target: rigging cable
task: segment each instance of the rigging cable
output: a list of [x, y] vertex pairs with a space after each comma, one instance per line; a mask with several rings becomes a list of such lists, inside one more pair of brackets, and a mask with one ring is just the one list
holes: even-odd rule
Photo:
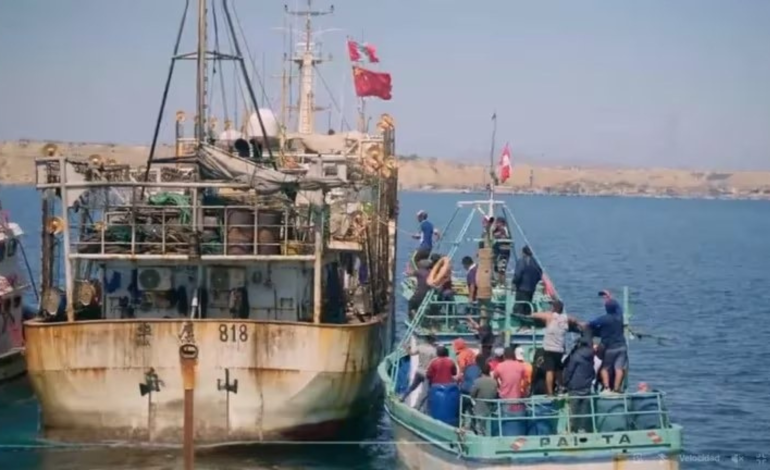
[[[533, 257], [537, 262], [541, 269], [544, 274], [547, 274], [547, 271], [540, 258], [534, 250], [532, 245], [527, 238], [521, 226], [518, 222], [515, 216], [511, 210], [504, 210], [507, 212], [526, 245], [529, 246], [530, 250], [532, 251]], [[554, 292], [558, 298], [562, 298], [561, 297], [554, 283], [551, 279], [551, 284], [553, 287]], [[514, 257], [517, 254], [513, 253]]]
[[[213, 74], [219, 74], [222, 99], [223, 112], [225, 120], [229, 119], [228, 107], [225, 90], [224, 75], [222, 72], [222, 59], [218, 56], [220, 53], [220, 46], [218, 30], [218, 26], [217, 11], [216, 7], [217, 3], [215, 2], [212, 7], [212, 12], [214, 28], [214, 41], [215, 53], [217, 54], [217, 58], [215, 59], [214, 64], [218, 64], [218, 68], [213, 68]], [[214, 95], [212, 92], [212, 102]]]
[[349, 124], [346, 120], [342, 111], [325, 79], [318, 68], [314, 64], [313, 67], [316, 71], [333, 104], [342, 117], [343, 126], [349, 130], [353, 130]]
[[[223, 1], [224, 12], [227, 20], [228, 28], [233, 38], [233, 42], [244, 79], [249, 93], [249, 97], [254, 107], [258, 110], [258, 104], [254, 92], [253, 87], [249, 79], [248, 73], [241, 53], [228, 5], [226, 0]], [[264, 121], [260, 112], [255, 112], [260, 126], [260, 130], [264, 139], [264, 143], [268, 144], [268, 136]], [[273, 151], [270, 145], [264, 145], [263, 148], [267, 150], [270, 163], [275, 171], [277, 167]], [[252, 180], [256, 172], [257, 166], [256, 165], [252, 174]]]
[[[245, 49], [251, 63], [253, 72], [256, 77], [261, 89], [263, 96], [267, 96], [265, 85], [262, 78], [257, 69], [254, 58], [250, 50], [248, 43], [247, 38], [243, 29], [241, 25], [238, 13], [236, 8], [233, 3], [233, 11], [237, 25], [244, 42]], [[275, 113], [271, 106], [271, 105], [268, 99], [267, 103], [263, 102], [263, 106], [267, 106], [275, 116]]]
[[[150, 167], [153, 160], [159, 136], [160, 128], [167, 101], [169, 91], [175, 63], [178, 55], [187, 14], [189, 6], [190, 0], [185, 0], [185, 5], [177, 36], [172, 58], [163, 93], [160, 108], [156, 122], [153, 138], [145, 172], [144, 181], [148, 181], [150, 171]], [[143, 197], [145, 188], [143, 185], [140, 195], [140, 199]], [[132, 198], [134, 203], [136, 193], [134, 190]]]
[[[234, 102], [234, 118], [237, 129], [239, 129], [243, 126], [237, 126], [238, 116], [238, 103], [239, 105], [238, 93], [240, 90], [240, 95], [242, 99], [244, 106], [247, 110], [244, 119], [248, 121], [248, 102], [246, 96], [248, 95], [244, 92], [242, 80], [239, 78], [238, 63], [233, 60]], [[233, 39], [230, 34], [226, 34], [230, 50], [229, 54], [236, 55]], [[246, 138], [245, 131], [243, 137]]]

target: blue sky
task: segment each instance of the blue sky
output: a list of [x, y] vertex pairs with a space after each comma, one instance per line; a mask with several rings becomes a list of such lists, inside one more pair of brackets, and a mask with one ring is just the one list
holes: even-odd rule
[[[498, 147], [510, 140], [514, 159], [546, 163], [744, 169], [770, 169], [770, 0], [565, 0], [561, 1], [339, 0], [332, 15], [318, 20], [317, 28], [340, 28], [321, 36], [325, 52], [336, 59], [320, 69], [350, 123], [355, 123], [355, 104], [344, 43], [346, 35], [361, 37], [377, 46], [382, 62], [377, 68], [393, 73], [393, 101], [372, 101], [366, 106], [374, 113], [387, 111], [397, 119], [399, 152], [471, 161], [488, 159], [492, 110], [498, 112]], [[180, 0], [0, 0], [0, 139], [24, 138], [133, 143], [149, 143], [184, 1]], [[285, 40], [278, 28], [284, 24], [283, 2], [276, 0], [233, 0], [249, 44], [264, 81], [273, 108], [279, 108], [281, 60]], [[179, 108], [194, 112], [194, 67], [192, 62], [179, 66], [169, 104], [163, 139], [171, 140], [173, 113]], [[318, 105], [332, 104], [322, 83], [317, 84]], [[182, 49], [192, 50], [193, 31], [191, 22]], [[330, 113], [320, 112], [316, 126], [326, 128]], [[331, 120], [338, 128], [340, 112], [332, 106]], [[320, 9], [330, 2], [315, 1]]]

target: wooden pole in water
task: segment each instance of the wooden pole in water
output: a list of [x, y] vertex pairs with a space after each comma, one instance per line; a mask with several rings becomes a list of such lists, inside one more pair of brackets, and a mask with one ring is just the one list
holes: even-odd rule
[[[319, 206], [315, 219], [314, 230], [314, 285], [313, 320], [315, 324], [321, 323], [322, 299], [323, 299], [322, 286], [323, 250], [324, 241], [323, 238], [323, 229], [324, 219], [322, 206]], [[322, 204], [325, 199], [325, 194], [322, 195]]]
[[179, 350], [183, 380], [184, 396], [183, 446], [184, 464], [184, 470], [194, 470], [194, 400], [195, 378], [195, 367], [197, 363], [198, 349], [194, 344], [183, 344]]

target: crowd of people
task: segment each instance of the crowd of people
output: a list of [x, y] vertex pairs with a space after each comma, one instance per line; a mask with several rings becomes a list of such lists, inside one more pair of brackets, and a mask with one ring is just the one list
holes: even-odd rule
[[[457, 384], [465, 396], [475, 400], [465, 400], [463, 408], [477, 417], [488, 416], [491, 411], [489, 399], [515, 400], [533, 396], [569, 396], [572, 414], [576, 416], [590, 414], [589, 396], [595, 393], [613, 394], [623, 392], [623, 382], [628, 361], [621, 306], [606, 290], [598, 294], [603, 298], [605, 313], [589, 322], [583, 322], [568, 316], [561, 301], [553, 300], [551, 312], [536, 312], [532, 315], [535, 320], [545, 323], [544, 338], [541, 347], [536, 348], [531, 363], [526, 360], [524, 348], [516, 345], [502, 346], [488, 325], [473, 322], [472, 327], [477, 333], [479, 349], [472, 348], [460, 337], [451, 343], [454, 354], [454, 360], [448, 347], [437, 342], [435, 337], [430, 336], [408, 353], [418, 356], [416, 375], [401, 399], [405, 400], [424, 383], [426, 384], [416, 402], [415, 407], [424, 411], [430, 385]], [[523, 416], [525, 406], [514, 402], [500, 411], [507, 416]], [[590, 431], [590, 419], [577, 417], [572, 426], [577, 430]], [[566, 337], [569, 330], [581, 333], [573, 346], [568, 351]], [[599, 344], [594, 346], [593, 336], [599, 337]]]
[[[464, 395], [475, 400], [463, 408], [478, 416], [486, 416], [492, 411], [487, 400], [498, 399], [514, 400], [534, 395], [555, 396], [565, 394], [575, 399], [570, 400], [573, 415], [588, 414], [590, 403], [586, 397], [598, 392], [610, 394], [623, 392], [628, 361], [623, 314], [620, 304], [605, 290], [598, 293], [604, 302], [605, 313], [588, 323], [568, 316], [530, 248], [524, 245], [516, 262], [511, 287], [515, 293], [514, 314], [531, 318], [544, 328], [542, 345], [535, 349], [532, 364], [526, 361], [523, 347], [506, 345], [486, 321], [477, 322], [469, 316], [468, 324], [478, 340], [479, 349], [472, 349], [461, 337], [452, 342], [454, 360], [447, 346], [438, 343], [432, 335], [408, 353], [418, 356], [417, 372], [408, 389], [402, 396], [403, 401], [425, 382], [416, 404], [417, 409], [424, 409], [430, 385], [458, 384]], [[442, 257], [433, 252], [433, 243], [440, 235], [429, 220], [425, 210], [417, 214], [420, 230], [414, 237], [420, 244], [412, 259], [412, 273], [416, 278], [416, 287], [409, 302], [410, 318], [415, 313], [431, 290], [435, 289], [440, 301], [452, 301], [455, 295], [450, 269], [445, 277], [428, 282], [431, 271]], [[495, 262], [493, 283], [505, 285], [505, 276], [513, 245], [506, 221], [503, 217], [485, 217], [483, 235], [480, 247], [492, 246]], [[465, 270], [470, 305], [477, 301], [477, 264], [471, 256], [464, 256], [460, 262]], [[553, 300], [549, 312], [533, 311], [533, 298], [541, 282]], [[510, 416], [524, 413], [523, 405], [515, 403], [500, 411]], [[573, 347], [567, 350], [567, 334], [571, 331], [580, 334]], [[587, 431], [589, 421], [578, 418], [573, 425], [575, 429]], [[599, 345], [594, 345], [594, 337], [599, 337]]]

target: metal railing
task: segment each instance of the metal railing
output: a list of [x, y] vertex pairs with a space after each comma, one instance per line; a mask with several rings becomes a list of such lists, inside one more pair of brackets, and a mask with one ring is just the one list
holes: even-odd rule
[[[431, 299], [423, 313], [420, 324], [414, 327], [414, 331], [422, 331], [426, 330], [440, 334], [451, 334], [459, 338], [473, 338], [476, 333], [468, 324], [470, 319], [479, 324], [482, 319], [487, 319], [492, 327], [493, 333], [514, 336], [520, 341], [526, 336], [531, 337], [532, 344], [538, 344], [542, 338], [542, 328], [537, 325], [534, 320], [526, 316], [506, 313], [506, 302], [490, 302], [485, 306], [465, 302], [445, 301], [439, 301]], [[533, 312], [538, 311], [534, 303], [523, 301], [512, 301], [511, 306], [512, 310], [518, 305], [526, 305]], [[405, 322], [409, 326], [416, 322], [407, 318]]]
[[554, 397], [539, 396], [517, 399], [475, 399], [466, 394], [461, 395], [459, 406], [459, 426], [484, 436], [555, 435], [581, 433], [604, 433], [643, 430], [664, 429], [670, 427], [669, 415], [664, 403], [664, 393], [656, 391], [619, 394], [610, 394], [562, 395]]
[[[113, 206], [100, 217], [76, 224], [71, 222], [71, 228], [80, 228], [80, 236], [72, 240], [73, 252], [81, 254], [118, 255], [166, 254], [243, 256], [248, 255], [312, 255], [314, 245], [314, 234], [313, 227], [308, 218], [288, 209], [280, 210], [265, 210], [246, 205], [206, 205], [196, 208], [190, 205], [165, 206], [144, 204], [138, 205]], [[268, 213], [276, 223], [259, 223], [260, 215]], [[203, 216], [199, 222], [195, 220], [194, 210], [200, 210]]]

